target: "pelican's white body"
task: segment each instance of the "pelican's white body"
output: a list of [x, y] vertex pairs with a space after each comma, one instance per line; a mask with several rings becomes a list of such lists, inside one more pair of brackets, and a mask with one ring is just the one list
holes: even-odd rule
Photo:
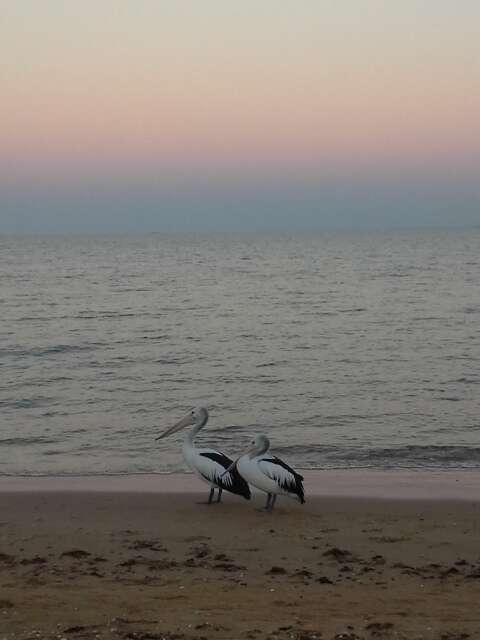
[[263, 491], [269, 493], [273, 493], [277, 494], [282, 492], [282, 491], [276, 482], [261, 471], [259, 466], [262, 456], [256, 456], [252, 459], [247, 453], [237, 461], [237, 467], [240, 473], [250, 484]]
[[211, 448], [197, 448], [194, 444], [195, 435], [208, 423], [208, 410], [204, 406], [192, 410], [176, 424], [169, 428], [156, 439], [161, 439], [178, 431], [188, 426], [193, 426], [183, 442], [182, 451], [185, 462], [198, 478], [211, 487], [209, 505], [212, 500], [214, 489], [219, 490], [217, 502], [219, 503], [223, 489], [250, 500], [250, 490], [245, 480], [241, 477], [236, 469], [229, 470], [230, 466], [234, 466], [233, 461], [223, 453]]
[[[225, 467], [214, 461], [201, 455], [207, 453], [218, 453], [214, 449], [204, 448], [196, 448], [191, 441], [190, 434], [188, 434], [184, 442], [182, 448], [182, 453], [187, 466], [194, 472], [196, 476], [211, 487], [220, 489], [220, 485], [214, 480], [221, 477], [225, 472]], [[231, 474], [226, 474], [223, 479], [224, 483], [228, 483]]]
[[282, 485], [291, 486], [295, 481], [294, 476], [284, 468], [272, 462], [268, 462], [268, 455], [262, 454], [251, 458], [248, 453], [237, 460], [237, 467], [240, 474], [248, 483], [265, 492], [270, 494], [283, 495], [295, 498], [298, 496], [282, 488]]

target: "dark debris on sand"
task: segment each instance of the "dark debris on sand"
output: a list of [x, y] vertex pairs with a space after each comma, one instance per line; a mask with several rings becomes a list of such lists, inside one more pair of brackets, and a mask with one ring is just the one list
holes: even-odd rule
[[[387, 583], [379, 581], [389, 575], [393, 581], [403, 574], [410, 581], [436, 579], [441, 586], [455, 585], [461, 580], [480, 580], [480, 563], [452, 558], [442, 564], [433, 562], [419, 566], [397, 562], [398, 555], [390, 556], [390, 547], [374, 554], [374, 550], [358, 555], [351, 550], [326, 543], [315, 545], [314, 563], [308, 564], [305, 559], [292, 566], [292, 560], [286, 554], [261, 560], [254, 568], [236, 564], [239, 558], [229, 545], [225, 554], [211, 548], [208, 536], [195, 536], [184, 538], [184, 556], [175, 555], [176, 560], [166, 555], [169, 551], [155, 538], [142, 538], [136, 536], [125, 544], [121, 553], [112, 557], [107, 551], [108, 559], [79, 548], [73, 548], [60, 553], [49, 568], [48, 574], [52, 576], [63, 575], [73, 580], [80, 575], [88, 575], [100, 578], [115, 578], [129, 583], [154, 584], [162, 579], [161, 573], [174, 568], [183, 579], [197, 575], [204, 581], [207, 570], [214, 580], [223, 580], [230, 587], [233, 583], [247, 587], [247, 581], [258, 570], [270, 591], [278, 591], [278, 585], [282, 582], [298, 587], [312, 589], [324, 585], [317, 593], [336, 593], [339, 585], [351, 581], [382, 585], [382, 590]], [[237, 634], [232, 630], [205, 621], [182, 628], [162, 631], [158, 620], [115, 618], [107, 625], [72, 625], [64, 628], [61, 634], [19, 636], [17, 640], [58, 640], [62, 637], [73, 640], [210, 640], [231, 638], [260, 640], [421, 640], [421, 633], [409, 635], [389, 621], [379, 619], [360, 623], [360, 627], [347, 626], [335, 633], [299, 627], [300, 619], [296, 619], [296, 624], [285, 624], [274, 631], [267, 631], [254, 628]], [[19, 573], [37, 586], [37, 576], [45, 571], [46, 558], [39, 556], [21, 558], [0, 552], [0, 571]], [[429, 640], [480, 640], [464, 632], [451, 630], [429, 635]], [[9, 600], [0, 600], [0, 614], [12, 615], [18, 606]], [[295, 604], [285, 601], [275, 601], [285, 608]], [[393, 538], [381, 537], [381, 542], [392, 542]], [[167, 574], [164, 579], [171, 582], [173, 574]], [[256, 547], [242, 550], [259, 551]], [[248, 572], [245, 578], [239, 571]], [[183, 594], [174, 597], [185, 599]]]
[[2, 610], [11, 609], [15, 606], [14, 605], [10, 600], [4, 599], [0, 599], [0, 611]]
[[91, 554], [90, 552], [80, 549], [73, 549], [64, 552], [59, 556], [62, 558], [66, 558], [81, 559], [89, 557]]
[[157, 552], [167, 552], [168, 550], [161, 544], [160, 544], [158, 540], [154, 539], [139, 539], [133, 541], [128, 547], [129, 549], [136, 550], [149, 550]]
[[7, 566], [11, 566], [16, 563], [15, 562], [15, 557], [11, 555], [4, 553], [0, 553], [0, 569], [2, 565]]
[[[277, 629], [267, 632], [257, 628], [253, 628], [242, 632], [220, 625], [204, 622], [192, 625], [190, 631], [158, 629], [158, 620], [133, 620], [126, 618], [114, 618], [109, 625], [72, 625], [48, 634], [43, 634], [33, 631], [29, 634], [20, 636], [8, 636], [15, 640], [58, 640], [63, 637], [72, 640], [103, 640], [107, 638], [114, 640], [212, 640], [219, 639], [240, 640], [244, 638], [251, 640], [414, 640], [423, 640], [424, 636], [420, 633], [407, 634], [395, 628], [393, 623], [386, 621], [371, 621], [361, 630], [357, 630], [354, 626], [348, 625], [341, 631], [326, 633], [319, 629], [307, 629], [292, 624], [279, 626]], [[432, 640], [478, 640], [465, 631], [444, 631], [428, 637]], [[155, 625], [155, 628], [147, 628], [143, 625]]]

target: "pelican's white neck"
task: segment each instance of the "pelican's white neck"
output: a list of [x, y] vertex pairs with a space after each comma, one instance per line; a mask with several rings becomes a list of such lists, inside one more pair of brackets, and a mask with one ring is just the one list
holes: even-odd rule
[[193, 427], [187, 434], [184, 441], [190, 443], [188, 444], [193, 444], [194, 439], [200, 430], [207, 424], [209, 416], [206, 409], [202, 408], [199, 412], [199, 414]]

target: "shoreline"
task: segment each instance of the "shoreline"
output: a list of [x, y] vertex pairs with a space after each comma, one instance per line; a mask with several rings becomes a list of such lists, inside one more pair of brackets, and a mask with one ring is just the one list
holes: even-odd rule
[[[446, 470], [442, 471], [392, 470], [303, 470], [307, 497], [356, 498], [365, 498], [395, 500], [427, 500], [480, 501], [480, 471], [472, 470]], [[159, 473], [153, 474], [77, 476], [0, 476], [0, 493], [68, 493], [72, 492], [91, 493], [200, 494], [206, 492], [207, 486], [192, 473]]]

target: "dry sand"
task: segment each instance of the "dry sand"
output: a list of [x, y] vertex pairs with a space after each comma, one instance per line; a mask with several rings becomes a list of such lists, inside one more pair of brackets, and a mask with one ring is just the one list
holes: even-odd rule
[[250, 503], [228, 495], [223, 504], [208, 506], [196, 504], [205, 494], [109, 491], [34, 491], [0, 484], [0, 639], [66, 638], [70, 640], [111, 639], [133, 640], [234, 639], [359, 640], [381, 639], [480, 640], [480, 502], [472, 500], [401, 500], [311, 496], [304, 507], [287, 499], [278, 499], [275, 513], [267, 514], [254, 510], [264, 500], [256, 497]]

